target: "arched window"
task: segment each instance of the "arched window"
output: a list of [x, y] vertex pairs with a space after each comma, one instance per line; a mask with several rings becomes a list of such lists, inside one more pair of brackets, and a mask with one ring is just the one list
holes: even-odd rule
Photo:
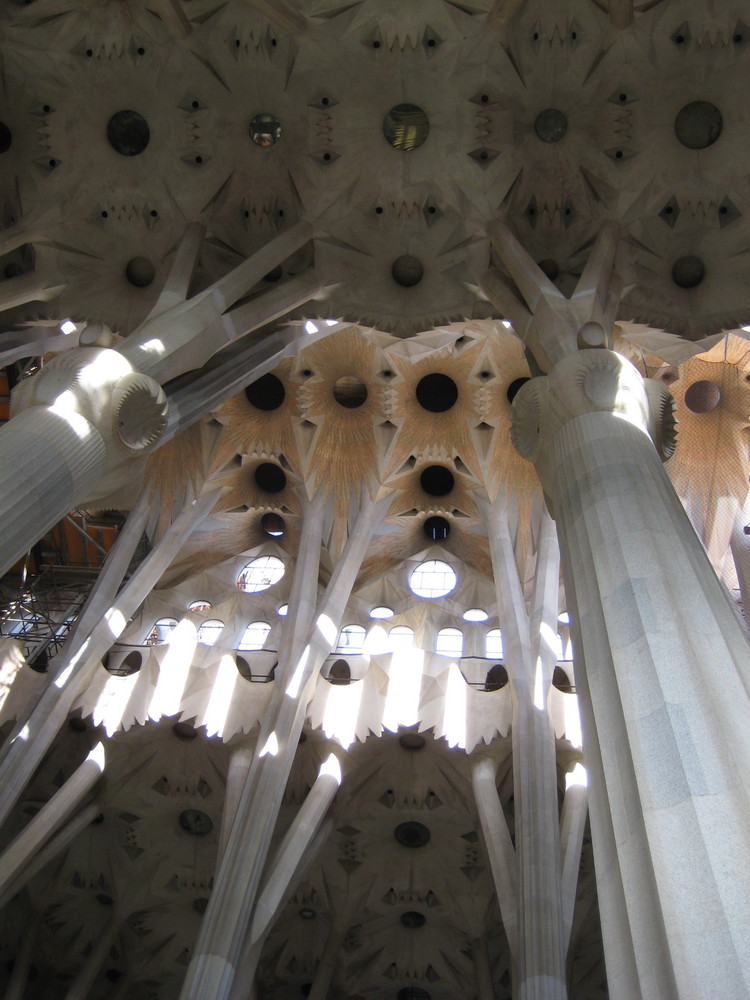
[[503, 643], [501, 630], [497, 627], [488, 631], [485, 638], [485, 654], [486, 658], [499, 660], [503, 659]]
[[169, 641], [172, 631], [178, 624], [176, 619], [169, 617], [157, 620], [152, 631], [149, 636], [146, 645], [152, 645], [163, 644]]
[[284, 563], [275, 556], [262, 556], [253, 560], [244, 567], [237, 580], [237, 587], [244, 592], [253, 593], [264, 591], [280, 580], [284, 574], [285, 568]]
[[197, 637], [199, 643], [211, 646], [216, 643], [224, 627], [224, 622], [217, 619], [213, 620], [207, 620], [202, 623], [198, 630]]
[[463, 650], [463, 634], [461, 630], [453, 627], [446, 627], [437, 631], [435, 642], [435, 652], [442, 655], [457, 658], [461, 657]]
[[271, 628], [269, 623], [262, 621], [257, 621], [249, 624], [246, 628], [238, 646], [238, 651], [246, 651], [259, 650], [263, 648]]
[[344, 653], [357, 654], [361, 653], [363, 648], [366, 635], [366, 631], [364, 627], [356, 624], [350, 624], [342, 628], [336, 648], [336, 652]]
[[200, 599], [193, 602], [188, 606], [188, 610], [192, 612], [197, 612], [211, 609], [212, 607], [211, 603], [205, 600]]
[[388, 635], [388, 642], [389, 648], [393, 651], [400, 651], [412, 649], [414, 644], [414, 638], [415, 634], [413, 629], [407, 626], [398, 625], [391, 628]]

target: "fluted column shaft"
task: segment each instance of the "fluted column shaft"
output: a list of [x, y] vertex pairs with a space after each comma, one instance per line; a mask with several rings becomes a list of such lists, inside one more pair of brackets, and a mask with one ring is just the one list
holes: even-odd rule
[[95, 426], [78, 413], [66, 415], [50, 407], [35, 407], [18, 414], [0, 432], [0, 522], [3, 527], [0, 572], [4, 573], [31, 548], [33, 544], [88, 494], [105, 470], [107, 458], [105, 440]]
[[[631, 935], [637, 987], [624, 967], [622, 982], [610, 975], [610, 994], [613, 998], [653, 1000], [712, 1000], [750, 994], [750, 871], [735, 860], [750, 854], [750, 672], [747, 643], [726, 595], [664, 471], [653, 443], [666, 455], [674, 445], [670, 400], [663, 387], [647, 383], [627, 361], [608, 351], [581, 351], [560, 361], [549, 376], [526, 383], [514, 402], [514, 441], [520, 452], [535, 462], [558, 525], [577, 661], [576, 674], [582, 709], [585, 753], [591, 780], [591, 815], [598, 875], [609, 877], [615, 906], [602, 912], [606, 948], [617, 950], [617, 937]], [[628, 922], [624, 928], [609, 922], [617, 914]]]

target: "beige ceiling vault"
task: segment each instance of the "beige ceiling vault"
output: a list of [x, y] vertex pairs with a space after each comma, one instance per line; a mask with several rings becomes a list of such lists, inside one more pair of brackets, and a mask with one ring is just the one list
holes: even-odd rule
[[[750, 994], [747, 609], [750, 598], [750, 137], [750, 0], [0, 0], [0, 387], [8, 385], [9, 418], [0, 429], [0, 960], [0, 997], [17, 1000], [736, 1000]], [[49, 531], [72, 511], [79, 536], [101, 521], [122, 524], [101, 571], [52, 550]]]

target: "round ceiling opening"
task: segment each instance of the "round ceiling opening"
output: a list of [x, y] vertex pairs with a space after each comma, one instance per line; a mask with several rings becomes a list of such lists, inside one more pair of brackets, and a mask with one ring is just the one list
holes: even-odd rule
[[400, 921], [403, 926], [409, 928], [418, 928], [424, 926], [426, 920], [425, 915], [417, 911], [407, 911], [401, 914]]
[[431, 412], [443, 412], [453, 408], [458, 398], [458, 389], [454, 380], [445, 374], [439, 373], [433, 373], [423, 377], [417, 385], [415, 394], [418, 402], [425, 409]]
[[285, 388], [278, 376], [268, 373], [247, 386], [244, 391], [248, 402], [257, 409], [264, 411], [271, 411], [280, 407], [285, 400]]
[[556, 143], [563, 139], [567, 131], [568, 123], [566, 115], [558, 109], [551, 108], [544, 110], [537, 115], [534, 124], [534, 130], [538, 138], [543, 141], [549, 143]]
[[113, 115], [108, 122], [106, 132], [108, 141], [113, 149], [121, 155], [131, 157], [141, 154], [149, 144], [150, 138], [150, 130], [146, 119], [138, 112], [131, 110], [121, 110]]
[[685, 404], [690, 411], [697, 414], [705, 414], [714, 410], [718, 405], [721, 399], [721, 392], [718, 385], [708, 380], [700, 380], [691, 384], [685, 392]]
[[180, 827], [186, 832], [195, 836], [206, 836], [213, 830], [213, 822], [209, 816], [205, 812], [195, 809], [186, 809], [180, 813], [179, 818]]
[[261, 518], [261, 529], [269, 536], [274, 538], [283, 536], [285, 529], [285, 522], [282, 516], [275, 512], [265, 512]]
[[395, 839], [403, 846], [415, 849], [426, 845], [430, 839], [430, 831], [425, 825], [417, 821], [407, 821], [400, 824], [395, 828], [394, 833]]
[[256, 468], [254, 475], [256, 484], [263, 490], [270, 493], [276, 493], [280, 492], [285, 488], [287, 480], [286, 475], [281, 467], [273, 463], [263, 463]]
[[426, 744], [425, 738], [420, 734], [412, 732], [409, 732], [403, 733], [399, 736], [399, 743], [402, 748], [411, 751], [419, 750], [424, 748]]
[[368, 394], [367, 388], [364, 382], [355, 376], [348, 375], [338, 378], [333, 386], [333, 396], [337, 403], [343, 407], [352, 409], [360, 407], [366, 402]]
[[447, 539], [450, 533], [450, 524], [445, 518], [438, 516], [431, 516], [426, 519], [423, 524], [423, 530], [426, 536], [434, 541], [443, 540]]
[[703, 262], [699, 257], [692, 255], [686, 255], [676, 260], [673, 265], [672, 272], [672, 279], [677, 286], [684, 289], [692, 289], [700, 285], [705, 276], [705, 266]]
[[394, 148], [404, 151], [409, 151], [420, 147], [425, 141], [429, 133], [429, 120], [423, 109], [416, 105], [409, 103], [404, 103], [395, 106], [387, 113], [383, 121], [383, 132], [386, 139]]
[[420, 483], [422, 490], [430, 496], [441, 497], [446, 495], [451, 492], [455, 484], [454, 476], [450, 470], [442, 466], [434, 465], [425, 468], [420, 475]]
[[723, 123], [722, 115], [717, 107], [709, 102], [701, 101], [695, 101], [684, 106], [679, 112], [675, 120], [674, 127], [676, 136], [682, 145], [690, 149], [702, 149], [711, 146], [719, 137], [722, 131]]
[[275, 144], [281, 137], [281, 124], [275, 115], [268, 113], [260, 113], [251, 120], [249, 127], [249, 131], [250, 137], [253, 143], [261, 147], [269, 147]]
[[145, 288], [152, 284], [155, 277], [155, 268], [152, 262], [147, 258], [140, 255], [129, 260], [125, 269], [125, 274], [128, 282], [135, 287], [140, 288]]
[[420, 260], [412, 255], [406, 254], [399, 257], [393, 262], [391, 270], [392, 277], [395, 282], [402, 287], [408, 288], [416, 286], [422, 280], [424, 273], [424, 268]]

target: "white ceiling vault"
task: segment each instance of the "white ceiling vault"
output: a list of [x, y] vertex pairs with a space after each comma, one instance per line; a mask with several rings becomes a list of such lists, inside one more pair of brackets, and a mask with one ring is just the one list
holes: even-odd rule
[[[300, 219], [312, 224], [314, 237], [248, 292], [248, 300], [314, 268], [323, 291], [287, 319], [336, 320], [329, 334], [278, 364], [260, 405], [251, 390], [226, 401], [151, 455], [147, 475], [155, 490], [149, 536], [156, 545], [177, 509], [207, 485], [224, 491], [132, 620], [55, 742], [2, 836], [4, 847], [101, 738], [107, 737], [108, 770], [94, 802], [102, 814], [0, 911], [0, 990], [26, 929], [37, 926], [27, 1000], [62, 998], [113, 912], [120, 928], [89, 992], [89, 999], [176, 1000], [212, 887], [230, 752], [253, 746], [273, 685], [267, 682], [280, 644], [307, 496], [326, 491], [319, 586], [328, 584], [361, 492], [393, 498], [365, 556], [342, 623], [412, 629], [424, 654], [419, 683], [397, 707], [387, 700], [398, 657], [386, 650], [349, 658], [356, 684], [332, 685], [327, 661], [312, 700], [273, 842], [277, 846], [333, 746], [344, 773], [327, 834], [266, 940], [258, 971], [257, 1000], [303, 1000], [332, 934], [342, 934], [330, 998], [343, 1000], [476, 1000], [475, 955], [485, 945], [496, 1000], [511, 1000], [511, 961], [470, 784], [471, 753], [491, 756], [503, 809], [513, 834], [510, 689], [484, 690], [486, 632], [501, 627], [481, 503], [506, 494], [520, 588], [529, 597], [536, 559], [541, 495], [533, 469], [511, 445], [509, 386], [530, 374], [523, 346], [479, 286], [496, 259], [485, 227], [501, 219], [562, 293], [571, 294], [603, 222], [620, 227], [617, 269], [625, 284], [614, 336], [615, 348], [674, 392], [680, 445], [666, 466], [716, 569], [739, 604], [738, 580], [728, 541], [748, 484], [750, 269], [750, 0], [636, 0], [632, 25], [618, 29], [606, 0], [341, 0], [0, 0], [0, 251], [0, 353], [21, 333], [38, 345], [11, 355], [23, 364], [77, 343], [56, 333], [62, 321], [104, 323], [124, 337], [148, 316], [166, 280], [187, 224], [206, 227], [189, 294], [206, 288]], [[607, 988], [589, 833], [585, 834], [568, 967], [570, 1000], [606, 1000]], [[169, 646], [148, 644], [155, 622], [162, 619], [223, 623], [215, 644], [196, 643], [159, 688]], [[560, 798], [581, 750], [565, 710], [572, 665], [552, 693]], [[421, 601], [407, 582], [418, 562], [446, 559], [459, 575], [456, 591], [438, 600]], [[459, 668], [434, 651], [437, 630], [450, 626], [464, 631], [464, 728], [449, 715]], [[0, 675], [0, 725], [23, 715], [46, 681], [24, 664], [9, 695]], [[261, 554], [281, 558], [286, 574], [265, 591], [241, 592], [237, 574]], [[446, 410], [426, 410], [416, 395], [421, 379], [438, 374], [454, 381], [458, 398]], [[266, 651], [237, 652], [250, 622], [271, 625]], [[416, 850], [396, 841], [398, 824], [417, 822], [429, 829], [430, 841]], [[437, 466], [454, 477], [445, 493], [426, 491], [422, 475]], [[711, 405], [690, 403], [695, 383], [715, 386]], [[448, 538], [429, 537], [430, 516], [449, 524]], [[283, 534], [269, 534], [263, 515], [283, 517]], [[139, 672], [114, 669], [136, 649]], [[393, 609], [386, 624], [369, 620], [375, 606]], [[112, 497], [109, 506], [128, 509], [133, 490]], [[259, 469], [271, 465], [281, 486], [270, 488]], [[488, 613], [482, 624], [462, 619], [476, 607]]]

